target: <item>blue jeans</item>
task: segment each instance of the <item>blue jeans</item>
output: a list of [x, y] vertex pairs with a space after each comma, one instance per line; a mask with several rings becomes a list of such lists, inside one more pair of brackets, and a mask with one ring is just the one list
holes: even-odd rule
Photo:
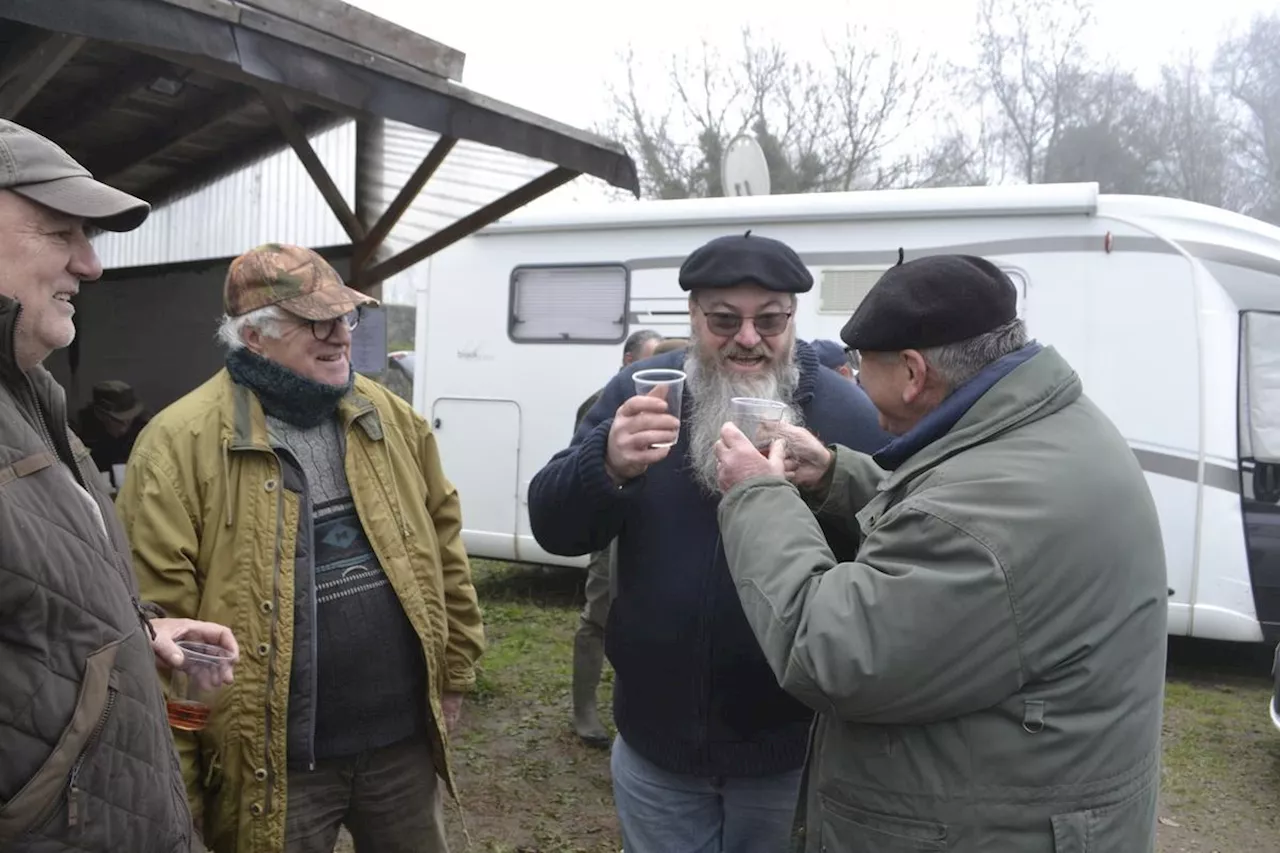
[[780, 853], [788, 849], [802, 769], [767, 777], [704, 778], [671, 773], [652, 764], [629, 748], [619, 735], [614, 742], [611, 759], [615, 803], [621, 828], [624, 853]]

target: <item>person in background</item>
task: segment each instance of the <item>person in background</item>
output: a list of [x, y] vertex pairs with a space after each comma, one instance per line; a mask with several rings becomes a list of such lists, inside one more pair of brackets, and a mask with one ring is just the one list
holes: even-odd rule
[[[130, 384], [119, 380], [107, 380], [94, 385], [91, 403], [81, 409], [76, 420], [75, 431], [90, 450], [97, 470], [111, 474], [114, 467], [126, 464], [138, 435], [151, 418]], [[113, 486], [118, 490], [121, 484], [113, 481]]]
[[202, 851], [186, 804], [156, 668], [182, 665], [178, 639], [198, 640], [238, 652], [233, 634], [221, 625], [161, 617], [140, 598], [131, 568], [128, 541], [83, 444], [69, 428], [65, 393], [42, 364], [50, 354], [69, 345], [75, 336], [73, 299], [84, 281], [98, 280], [103, 268], [85, 232], [87, 225], [123, 233], [139, 227], [150, 214], [148, 203], [101, 183], [53, 142], [13, 122], [0, 121], [0, 850], [58, 853], [184, 853]]
[[[1111, 421], [1085, 396], [1079, 376], [1055, 349], [1028, 340], [1011, 280], [997, 266], [980, 257], [940, 254], [902, 264], [884, 273], [841, 332], [844, 342], [862, 355], [859, 379], [895, 440], [872, 457], [787, 427], [766, 458], [731, 424], [724, 425], [719, 446], [720, 523], [731, 576], [747, 618], [781, 687], [819, 713], [808, 762], [804, 851], [846, 853], [879, 850], [1152, 852], [1155, 848], [1167, 631], [1165, 555], [1155, 504], [1134, 453]], [[833, 554], [813, 514], [866, 534], [853, 559]]]
[[[664, 341], [661, 334], [653, 330], [643, 329], [632, 333], [623, 344], [622, 369], [633, 363], [653, 356], [656, 347]], [[588, 412], [600, 397], [603, 392], [603, 388], [593, 393], [579, 407], [575, 416], [575, 432], [585, 418]]]
[[[790, 418], [825, 437], [873, 451], [889, 439], [877, 426], [875, 410], [860, 388], [819, 365], [811, 346], [796, 339], [793, 317], [799, 295], [812, 289], [812, 275], [790, 246], [752, 233], [719, 238], [695, 250], [680, 267], [679, 284], [687, 294], [692, 332], [687, 350], [667, 353], [626, 369], [613, 378], [581, 424], [569, 448], [557, 454], [529, 484], [529, 512], [533, 535], [548, 552], [570, 556], [600, 551], [616, 539], [616, 595], [609, 613], [605, 644], [615, 672], [614, 719], [619, 731], [610, 760], [616, 805], [626, 853], [773, 853], [786, 847], [813, 712], [781, 690], [746, 621], [721, 550], [715, 512], [719, 499], [714, 448], [735, 396], [750, 396], [783, 402]], [[633, 374], [638, 367], [683, 369], [687, 375], [681, 412], [670, 412], [661, 397], [636, 395]], [[856, 536], [845, 544], [850, 557], [856, 547]]]
[[854, 379], [856, 375], [856, 353], [852, 353], [848, 348], [834, 341], [819, 339], [815, 339], [810, 344], [818, 355], [820, 363], [825, 367], [834, 370], [849, 379]]
[[687, 339], [683, 338], [664, 338], [654, 350], [653, 355], [661, 355], [668, 352], [683, 351], [687, 349], [688, 343]]
[[220, 339], [228, 350], [225, 369], [156, 416], [138, 438], [118, 501], [144, 594], [172, 614], [212, 619], [232, 624], [251, 650], [235, 690], [224, 692], [204, 731], [177, 735], [188, 795], [214, 853], [331, 853], [345, 824], [359, 853], [439, 853], [446, 850], [440, 788], [455, 792], [447, 735], [458, 724], [463, 694], [472, 688], [485, 635], [463, 540], [459, 495], [446, 477], [431, 428], [402, 398], [352, 370], [351, 333], [370, 297], [344, 286], [337, 272], [316, 252], [295, 246], [267, 243], [234, 259], [226, 276]]
[[[599, 718], [597, 693], [604, 663], [604, 635], [612, 594], [613, 565], [615, 550], [612, 542], [608, 547], [593, 553], [590, 558], [584, 590], [585, 600], [574, 642], [572, 685], [573, 727], [580, 739], [590, 747], [607, 748], [611, 740]], [[663, 340], [659, 333], [646, 329], [632, 333], [624, 344], [621, 369], [651, 357]], [[579, 408], [575, 422], [575, 434], [602, 393], [602, 389], [594, 394]]]

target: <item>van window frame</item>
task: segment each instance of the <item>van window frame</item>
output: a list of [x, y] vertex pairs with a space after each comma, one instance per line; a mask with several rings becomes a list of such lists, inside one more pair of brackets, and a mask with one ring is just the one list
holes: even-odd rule
[[[512, 268], [509, 278], [507, 335], [510, 341], [517, 344], [608, 345], [624, 343], [630, 333], [631, 321], [630, 301], [631, 289], [631, 269], [626, 263], [615, 261], [520, 264]], [[571, 270], [575, 269], [620, 269], [623, 275], [623, 304], [621, 333], [615, 338], [592, 338], [588, 339], [555, 337], [547, 338], [519, 337], [515, 335], [517, 321], [515, 311], [518, 274], [525, 270]]]

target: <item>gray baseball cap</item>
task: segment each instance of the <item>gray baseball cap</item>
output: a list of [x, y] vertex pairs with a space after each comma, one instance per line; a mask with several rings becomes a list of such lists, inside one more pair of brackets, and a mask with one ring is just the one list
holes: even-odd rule
[[141, 225], [150, 213], [150, 205], [145, 201], [95, 180], [90, 173], [61, 148], [41, 135], [10, 121], [0, 119], [0, 189], [8, 189], [40, 204], [67, 215], [84, 218], [105, 231], [129, 232]]

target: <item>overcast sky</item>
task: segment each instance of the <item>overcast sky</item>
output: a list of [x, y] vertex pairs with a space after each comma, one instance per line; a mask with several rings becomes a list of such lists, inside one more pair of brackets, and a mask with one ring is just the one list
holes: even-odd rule
[[[465, 52], [463, 83], [473, 90], [585, 129], [609, 117], [605, 82], [615, 79], [621, 65], [617, 57], [629, 44], [660, 63], [673, 53], [695, 46], [703, 36], [729, 53], [735, 49], [744, 22], [776, 38], [797, 55], [821, 48], [822, 33], [841, 30], [850, 23], [897, 30], [905, 45], [964, 62], [970, 55], [977, 0], [893, 0], [889, 2], [851, 2], [844, 0], [666, 0], [610, 5], [594, 0], [500, 0], [496, 2], [441, 3], [418, 0], [346, 0], [351, 3]], [[1210, 53], [1226, 29], [1277, 7], [1276, 0], [1214, 0], [1207, 2], [1158, 3], [1153, 0], [1105, 0], [1096, 5], [1098, 21], [1089, 48], [1138, 70], [1148, 79], [1171, 54]]]

